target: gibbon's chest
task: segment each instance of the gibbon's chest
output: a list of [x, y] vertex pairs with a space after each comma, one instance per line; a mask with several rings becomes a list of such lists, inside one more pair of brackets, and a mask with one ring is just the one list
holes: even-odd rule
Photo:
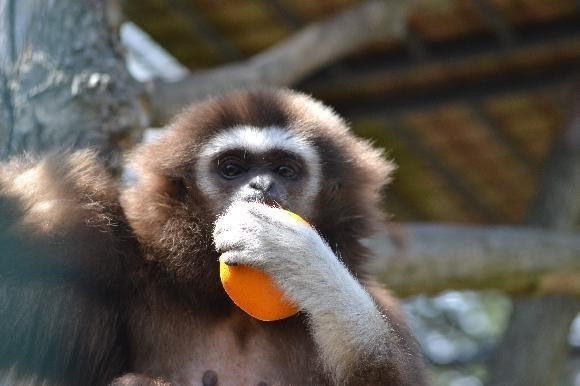
[[230, 385], [267, 386], [295, 384], [324, 384], [317, 370], [317, 360], [314, 353], [313, 345], [305, 329], [295, 322], [259, 322], [248, 317], [240, 312], [222, 320], [209, 320], [193, 317], [177, 323], [172, 319], [170, 328], [158, 329], [166, 323], [157, 321], [155, 328], [145, 335], [141, 333], [134, 337], [135, 350], [136, 355], [131, 371], [161, 377], [177, 385], [206, 386], [226, 386]]

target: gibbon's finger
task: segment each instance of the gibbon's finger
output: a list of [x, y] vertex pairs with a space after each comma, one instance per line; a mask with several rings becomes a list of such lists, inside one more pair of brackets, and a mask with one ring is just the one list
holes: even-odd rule
[[222, 237], [214, 239], [214, 244], [217, 252], [238, 251], [243, 249], [244, 245], [243, 241], [237, 238]]
[[231, 266], [242, 265], [250, 267], [255, 268], [263, 269], [264, 265], [263, 259], [256, 255], [243, 250], [230, 250], [220, 255], [219, 261]]
[[251, 221], [253, 217], [247, 211], [234, 210], [236, 211], [227, 211], [218, 218], [214, 225], [213, 235], [214, 239], [225, 233], [231, 234], [234, 237], [242, 237], [242, 234], [251, 232], [256, 230], [256, 226], [260, 223], [256, 221]]
[[287, 210], [266, 205], [259, 203], [251, 203], [248, 207], [248, 212], [257, 218], [264, 222], [277, 225], [286, 229], [294, 231], [299, 231], [306, 227], [310, 227], [305, 221], [301, 221], [297, 218], [293, 216], [293, 213]]
[[238, 260], [237, 262], [236, 254], [232, 253], [232, 251], [228, 252], [225, 252], [220, 255], [218, 259], [218, 261], [219, 261], [229, 266], [238, 266], [242, 265]]

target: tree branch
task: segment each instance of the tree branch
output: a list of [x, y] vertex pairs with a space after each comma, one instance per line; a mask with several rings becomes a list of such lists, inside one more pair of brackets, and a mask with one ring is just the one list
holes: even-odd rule
[[400, 0], [371, 0], [356, 6], [331, 18], [309, 25], [286, 40], [263, 52], [243, 61], [210, 70], [194, 73], [176, 82], [156, 82], [151, 95], [152, 114], [158, 122], [164, 122], [187, 104], [195, 100], [236, 88], [260, 85], [277, 86], [289, 86], [324, 66], [384, 36], [402, 37], [405, 33], [405, 23], [410, 1]]
[[376, 278], [398, 294], [404, 296], [426, 293], [435, 293], [448, 289], [474, 289], [493, 288], [512, 293], [565, 293], [580, 294], [580, 235], [571, 233], [559, 233], [536, 228], [501, 226], [463, 226], [436, 224], [409, 224], [405, 225], [394, 225], [383, 234], [368, 241], [368, 245], [379, 258], [369, 264], [368, 269]]

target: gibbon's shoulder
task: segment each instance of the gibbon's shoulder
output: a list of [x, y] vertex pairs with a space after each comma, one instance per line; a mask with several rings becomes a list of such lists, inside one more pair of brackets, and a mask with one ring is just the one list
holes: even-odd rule
[[0, 274], [7, 275], [14, 273], [22, 276], [29, 272], [64, 274], [83, 271], [96, 273], [104, 272], [107, 277], [115, 273], [119, 264], [117, 255], [131, 237], [119, 200], [119, 190], [112, 176], [98, 159], [96, 153], [90, 150], [55, 153], [41, 157], [25, 155], [0, 164]]

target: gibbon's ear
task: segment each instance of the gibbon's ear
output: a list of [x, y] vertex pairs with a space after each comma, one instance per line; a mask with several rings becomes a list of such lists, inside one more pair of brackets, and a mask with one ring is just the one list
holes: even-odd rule
[[136, 189], [142, 193], [140, 198], [144, 199], [143, 194], [148, 194], [178, 201], [183, 201], [188, 191], [195, 187], [190, 185], [189, 181], [194, 181], [193, 168], [195, 156], [200, 151], [195, 147], [199, 145], [182, 133], [172, 130], [166, 130], [160, 137], [151, 142], [141, 144], [129, 154], [126, 164], [135, 178], [135, 183], [130, 185], [128, 191]]

